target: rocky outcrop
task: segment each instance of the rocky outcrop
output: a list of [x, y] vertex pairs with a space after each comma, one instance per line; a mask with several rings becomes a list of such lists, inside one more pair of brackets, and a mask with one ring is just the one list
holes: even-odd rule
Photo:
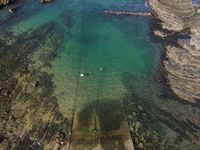
[[17, 0], [0, 0], [0, 6], [9, 5], [7, 4], [13, 3]]
[[[9, 5], [9, 4], [17, 2], [19, 0], [0, 0], [0, 6], [2, 6]], [[40, 0], [41, 3], [45, 3], [50, 2], [53, 0]]]
[[[165, 0], [167, 1], [161, 0], [162, 1], [154, 0], [149, 0], [149, 4], [151, 8], [153, 16], [159, 20], [160, 21], [159, 24], [161, 25], [162, 29], [163, 30], [157, 31], [159, 30], [154, 31], [158, 36], [165, 37], [169, 35], [169, 34], [170, 33], [179, 32], [180, 32], [189, 27], [189, 21], [187, 21], [191, 19], [191, 17], [195, 15], [195, 10], [192, 4], [192, 1], [188, 0], [177, 0], [173, 1]], [[166, 31], [170, 32], [168, 34], [167, 35]], [[165, 31], [165, 35], [164, 33]]]
[[[187, 100], [191, 102], [198, 102], [200, 99], [200, 16], [197, 12], [200, 10], [192, 4], [192, 0], [149, 0], [149, 4], [152, 10], [152, 14], [156, 20], [159, 25], [159, 28], [154, 30], [155, 35], [156, 35], [168, 42], [165, 46], [166, 52], [166, 58], [163, 62], [166, 72], [166, 76], [169, 84], [173, 92], [178, 96], [183, 99]], [[168, 41], [173, 40], [170, 42]]]

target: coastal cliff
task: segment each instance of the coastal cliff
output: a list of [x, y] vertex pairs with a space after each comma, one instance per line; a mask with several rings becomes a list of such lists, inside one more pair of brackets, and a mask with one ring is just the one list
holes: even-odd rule
[[164, 67], [166, 71], [166, 75], [167, 81], [170, 87], [175, 94], [179, 97], [188, 101], [196, 103], [200, 100], [200, 41], [200, 17], [199, 10], [198, 6], [193, 4], [191, 0], [149, 0], [149, 5], [151, 9], [153, 17], [158, 25], [158, 28], [153, 31], [155, 35], [162, 39], [165, 44], [163, 44], [166, 51], [166, 58], [163, 62]]

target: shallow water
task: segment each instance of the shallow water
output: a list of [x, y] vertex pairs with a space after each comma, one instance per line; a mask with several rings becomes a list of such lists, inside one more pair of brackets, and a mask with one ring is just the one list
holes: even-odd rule
[[[116, 101], [122, 108], [122, 99], [126, 91], [126, 90], [122, 82], [122, 74], [125, 72], [133, 74], [137, 76], [142, 76], [147, 77], [151, 71], [151, 67], [154, 62], [154, 56], [155, 50], [151, 43], [149, 43], [146, 36], [148, 31], [148, 19], [146, 18], [121, 17], [107, 16], [101, 12], [114, 3], [93, 1], [85, 1], [81, 4], [74, 2], [70, 5], [76, 5], [71, 8], [78, 8], [75, 10], [66, 10], [71, 12], [70, 20], [72, 21], [72, 27], [67, 28], [65, 41], [63, 44], [63, 52], [60, 54], [61, 58], [58, 58], [53, 64], [54, 80], [56, 84], [56, 94], [60, 105], [60, 109], [66, 116], [74, 121], [74, 131], [77, 135], [83, 133], [76, 133], [77, 130], [82, 130], [83, 128], [89, 132], [95, 128], [101, 128], [99, 130], [105, 134], [104, 130], [108, 132], [118, 129], [124, 121], [124, 119], [114, 115], [120, 112], [119, 108], [114, 105], [113, 101]], [[100, 116], [107, 112], [108, 117], [104, 118]], [[96, 119], [96, 114], [98, 118], [99, 125], [95, 125]], [[102, 112], [107, 104], [109, 108]], [[98, 108], [101, 103], [105, 107]], [[81, 78], [80, 74], [85, 74], [85, 76]], [[121, 2], [120, 5], [122, 5], [127, 2]], [[106, 105], [102, 102], [106, 100]], [[90, 109], [87, 113], [85, 109]], [[112, 122], [113, 119], [118, 122]], [[75, 110], [75, 114], [71, 113]], [[84, 128], [84, 124], [88, 124]], [[109, 109], [113, 111], [108, 112]], [[118, 127], [112, 127], [113, 125]]]
[[[138, 11], [147, 11], [144, 5], [144, 1], [138, 0], [81, 0], [58, 0], [43, 6], [35, 2], [29, 5], [29, 9], [37, 10], [36, 13], [24, 18], [16, 17], [15, 21], [7, 29], [17, 36], [23, 33], [30, 32], [40, 26], [49, 22], [56, 22], [59, 31], [61, 30], [63, 34], [58, 56], [55, 60], [51, 62], [51, 67], [44, 70], [49, 73], [53, 73], [53, 80], [55, 87], [54, 94], [58, 100], [59, 108], [63, 115], [70, 120], [71, 130], [70, 145], [78, 149], [91, 149], [95, 147], [99, 144], [104, 146], [105, 149], [114, 149], [117, 143], [119, 149], [127, 149], [126, 141], [130, 139], [132, 135], [135, 146], [140, 147], [142, 142], [147, 148], [162, 149], [170, 148], [175, 149], [177, 145], [186, 148], [192, 146], [198, 149], [198, 139], [194, 138], [199, 131], [198, 123], [200, 120], [198, 117], [200, 112], [198, 107], [180, 102], [170, 91], [165, 85], [162, 79], [163, 75], [162, 67], [160, 64], [160, 55], [162, 52], [160, 45], [152, 42], [150, 38], [150, 29], [151, 19], [147, 17], [115, 16], [103, 14], [103, 11], [109, 9], [115, 10]], [[194, 123], [192, 131], [188, 128], [192, 121]], [[28, 8], [20, 11], [28, 12]], [[44, 50], [48, 50], [48, 46]], [[128, 145], [130, 150], [130, 143]]]

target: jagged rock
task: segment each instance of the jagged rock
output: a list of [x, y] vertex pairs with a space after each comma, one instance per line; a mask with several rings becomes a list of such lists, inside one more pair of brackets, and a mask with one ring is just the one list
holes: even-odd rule
[[173, 36], [177, 41], [175, 44], [168, 44], [165, 46], [166, 52], [166, 58], [163, 62], [166, 71], [166, 75], [169, 84], [173, 92], [178, 96], [183, 99], [187, 100], [191, 102], [197, 102], [200, 98], [200, 54], [200, 17], [195, 6], [192, 4], [192, 0], [149, 0], [149, 4], [151, 8], [153, 16], [157, 19], [157, 21], [161, 28], [153, 32], [157, 34], [156, 35], [162, 38], [166, 38], [170, 35], [171, 36], [172, 34], [167, 34], [167, 32], [172, 32], [170, 33], [176, 34], [183, 33], [189, 37], [188, 39], [180, 38], [174, 35]]
[[13, 3], [17, 0], [0, 0], [0, 6], [9, 5], [7, 4]]

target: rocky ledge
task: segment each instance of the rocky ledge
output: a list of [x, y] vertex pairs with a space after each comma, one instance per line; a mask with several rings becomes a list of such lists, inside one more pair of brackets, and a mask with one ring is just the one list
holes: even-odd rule
[[164, 45], [166, 52], [166, 59], [162, 61], [166, 71], [166, 75], [167, 81], [170, 87], [175, 94], [181, 98], [191, 102], [197, 103], [200, 99], [200, 17], [199, 10], [200, 10], [199, 6], [192, 3], [192, 0], [149, 0], [149, 5], [152, 11], [152, 15], [156, 21], [157, 25], [158, 25], [156, 29], [153, 30], [154, 34], [163, 40]]
[[[14, 3], [20, 0], [0, 0], [0, 7], [3, 6], [8, 5], [12, 3]], [[44, 3], [52, 1], [53, 0], [40, 0], [41, 3]]]

